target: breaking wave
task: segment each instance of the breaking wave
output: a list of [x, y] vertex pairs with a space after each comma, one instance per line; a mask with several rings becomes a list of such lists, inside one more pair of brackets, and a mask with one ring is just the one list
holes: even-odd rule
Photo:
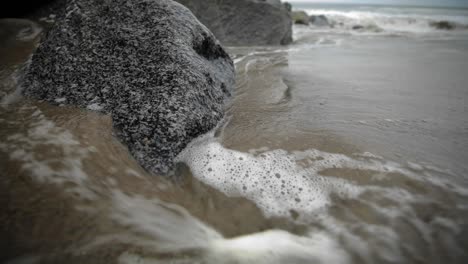
[[367, 8], [363, 7], [357, 10], [311, 9], [305, 9], [310, 16], [319, 16], [321, 15], [326, 17], [327, 23], [311, 24], [311, 27], [326, 28], [349, 31], [360, 33], [381, 33], [404, 34], [406, 33], [419, 34], [468, 31], [468, 10], [435, 9], [425, 8]]
[[[307, 239], [316, 240], [311, 235], [315, 234], [314, 225], [320, 225], [331, 240], [339, 238], [339, 245], [352, 255], [356, 255], [363, 259], [362, 263], [404, 263], [406, 258], [412, 258], [422, 253], [420, 245], [429, 245], [437, 255], [444, 251], [452, 253], [454, 260], [463, 254], [463, 245], [459, 244], [457, 234], [464, 228], [459, 224], [462, 218], [448, 218], [443, 214], [460, 210], [461, 215], [465, 215], [466, 209], [460, 204], [444, 213], [434, 211], [439, 206], [445, 206], [431, 196], [436, 193], [445, 196], [455, 196], [466, 197], [468, 190], [445, 181], [447, 174], [428, 167], [410, 163], [406, 165], [396, 163], [370, 153], [356, 153], [350, 156], [320, 151], [316, 149], [289, 152], [280, 149], [272, 150], [266, 148], [249, 150], [249, 153], [227, 149], [210, 133], [195, 140], [178, 156], [177, 161], [188, 165], [194, 177], [232, 197], [244, 197], [254, 202], [267, 217], [285, 217], [299, 224], [304, 224], [310, 227]], [[239, 244], [233, 240], [221, 245], [221, 249], [229, 248], [230, 253], [238, 252], [242, 244], [261, 245], [262, 238], [276, 240], [275, 235], [255, 234], [248, 237]], [[438, 245], [438, 235], [445, 236], [449, 240], [445, 246]], [[347, 254], [341, 254], [339, 259], [328, 263], [347, 263]], [[403, 249], [400, 245], [409, 239], [414, 242], [414, 246]], [[297, 256], [309, 256], [302, 254], [302, 247], [291, 246], [296, 250]], [[343, 177], [341, 173], [347, 171], [357, 173], [352, 177]], [[385, 225], [378, 224], [374, 219], [385, 219]], [[327, 263], [326, 259], [321, 259], [314, 253], [314, 258], [320, 259], [319, 263]], [[210, 249], [218, 253], [218, 244]], [[341, 206], [344, 210], [339, 213], [335, 210]], [[430, 212], [430, 218], [420, 212]], [[406, 230], [412, 230], [414, 236], [408, 234]], [[230, 245], [236, 245], [234, 251]], [[329, 250], [334, 244], [330, 242]]]

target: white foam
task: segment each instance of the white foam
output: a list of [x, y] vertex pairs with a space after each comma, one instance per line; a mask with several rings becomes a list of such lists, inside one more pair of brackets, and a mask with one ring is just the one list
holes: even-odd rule
[[351, 262], [349, 256], [339, 245], [336, 240], [325, 233], [319, 232], [310, 235], [310, 237], [302, 237], [294, 235], [284, 231], [276, 230], [269, 230], [269, 231], [243, 236], [227, 240], [216, 241], [210, 249], [209, 255], [206, 258], [209, 263], [253, 263], [257, 264], [292, 263], [329, 263], [342, 264]]
[[247, 57], [248, 56], [243, 56], [233, 59], [234, 64], [236, 65]]
[[[100, 237], [92, 244], [94, 246], [112, 241], [120, 241], [142, 246], [147, 250], [155, 252], [173, 252], [198, 249], [202, 252], [201, 258], [204, 263], [253, 263], [257, 264], [266, 263], [349, 263], [349, 256], [339, 245], [336, 239], [324, 232], [315, 232], [306, 237], [297, 236], [281, 230], [271, 230], [228, 239], [223, 238], [219, 233], [192, 216], [183, 208], [174, 204], [165, 203], [157, 199], [149, 199], [139, 196], [129, 196], [116, 189], [112, 196], [111, 219], [127, 228], [133, 234], [119, 235], [112, 235], [108, 237]], [[165, 263], [150, 257], [136, 255], [126, 252], [120, 256], [119, 263]], [[143, 238], [137, 238], [143, 235]]]
[[338, 27], [350, 29], [357, 24], [369, 29], [381, 29], [385, 31], [394, 32], [428, 33], [438, 31], [430, 25], [433, 22], [444, 21], [448, 21], [454, 24], [464, 27], [468, 24], [468, 20], [466, 16], [458, 14], [441, 14], [425, 12], [406, 13], [402, 12], [396, 12], [392, 13], [388, 12], [384, 12], [377, 10], [349, 10], [345, 11], [341, 10], [317, 9], [310, 9], [306, 10], [309, 15], [324, 15]]
[[[387, 180], [389, 173], [396, 173], [413, 180], [426, 182], [434, 186], [445, 187], [446, 181], [433, 177], [424, 177], [420, 170], [415, 170], [415, 166], [404, 166], [370, 153], [354, 154], [353, 158], [342, 154], [329, 153], [313, 149], [302, 151], [287, 152], [283, 150], [251, 150], [247, 153], [237, 151], [224, 148], [211, 133], [194, 140], [175, 160], [187, 164], [195, 177], [229, 196], [240, 196], [252, 200], [268, 216], [279, 216], [288, 217], [293, 215], [292, 210], [301, 216], [296, 220], [302, 222], [314, 215], [320, 210], [326, 208], [331, 202], [331, 195], [334, 194], [346, 199], [359, 197], [364, 192], [379, 192], [381, 196], [400, 203], [421, 202], [429, 202], [428, 197], [421, 194], [409, 192], [402, 188], [389, 188], [378, 186], [377, 182]], [[339, 168], [372, 171], [370, 181], [358, 184], [352, 181], [337, 177], [320, 175], [322, 171]], [[462, 195], [466, 194], [466, 189], [460, 186], [454, 186], [452, 191], [456, 192]], [[388, 213], [397, 214], [393, 211], [386, 209]]]
[[[325, 152], [314, 149], [290, 152], [265, 148], [251, 150], [247, 153], [224, 148], [211, 133], [196, 139], [177, 157], [177, 161], [187, 164], [195, 177], [229, 196], [240, 196], [250, 199], [262, 210], [267, 217], [276, 216], [283, 216], [300, 223], [321, 225], [323, 231], [333, 238], [340, 237], [343, 247], [346, 243], [346, 249], [358, 255], [367, 263], [375, 262], [374, 255], [379, 259], [396, 263], [404, 261], [405, 257], [400, 245], [405, 236], [397, 230], [403, 218], [407, 228], [411, 228], [429, 245], [435, 245], [436, 241], [432, 234], [434, 229], [439, 229], [441, 225], [448, 244], [457, 245], [454, 238], [460, 228], [456, 221], [437, 218], [433, 223], [428, 223], [418, 214], [417, 207], [432, 208], [434, 203], [439, 203], [437, 197], [416, 189], [407, 189], [406, 183], [399, 183], [401, 177], [427, 188], [466, 196], [466, 188], [446, 183], [449, 178], [443, 171], [428, 170], [425, 166], [417, 166], [413, 164], [402, 165], [371, 153], [357, 153], [350, 156]], [[334, 216], [327, 210], [332, 203], [340, 207], [339, 201], [351, 200], [350, 204], [357, 204], [366, 208], [364, 213], [362, 209], [340, 208], [340, 212], [355, 219], [351, 222]], [[364, 171], [365, 180], [356, 182], [351, 179], [343, 179], [336, 176], [323, 176], [324, 170], [329, 175], [336, 173], [340, 169]], [[368, 222], [375, 217], [386, 219], [385, 224]], [[390, 201], [389, 205], [383, 207], [379, 200]], [[338, 200], [331, 198], [336, 196], [343, 198]], [[410, 247], [416, 251], [421, 250], [417, 247]], [[359, 229], [358, 235], [352, 230]], [[389, 179], [395, 175], [396, 180]]]
[[287, 264], [304, 263], [324, 264], [326, 263], [343, 264], [350, 263], [350, 257], [344, 250], [339, 247], [336, 241], [324, 233], [319, 232], [308, 238], [296, 236], [286, 232], [278, 230], [271, 230], [265, 232], [228, 239], [217, 240], [198, 259], [189, 261], [180, 259], [171, 259], [167, 261], [125, 252], [119, 257], [118, 262], [124, 264], [149, 263], [199, 263], [214, 264], [231, 263], [254, 264], [276, 264], [289, 263]]
[[259, 155], [254, 155], [237, 151], [226, 149], [209, 134], [200, 139], [196, 140], [179, 155], [176, 160], [187, 164], [195, 177], [230, 196], [243, 196], [255, 202], [264, 212], [268, 216], [291, 216], [291, 210], [302, 213], [312, 214], [325, 207], [330, 203], [330, 194], [334, 193], [341, 196], [356, 196], [360, 193], [360, 189], [346, 181], [338, 178], [320, 176], [317, 171], [341, 162], [331, 156], [327, 159], [319, 160], [321, 153], [317, 151], [309, 154], [316, 158], [315, 166], [307, 168], [300, 167], [296, 162], [297, 157], [282, 150], [276, 150], [265, 152]]

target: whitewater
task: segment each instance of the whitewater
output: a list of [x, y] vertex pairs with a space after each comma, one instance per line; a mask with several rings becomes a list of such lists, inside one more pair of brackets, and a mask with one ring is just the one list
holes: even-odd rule
[[[359, 26], [361, 32], [368, 32], [394, 34], [440, 34], [447, 34], [455, 32], [459, 34], [468, 30], [468, 9], [441, 8], [423, 7], [391, 6], [369, 5], [361, 5], [356, 7], [355, 5], [321, 4], [317, 5], [303, 4], [299, 4], [295, 6], [295, 10], [302, 10], [306, 11], [308, 15], [314, 16], [322, 15], [326, 16], [329, 22], [329, 29], [347, 31], [352, 30]], [[445, 23], [450, 25], [450, 30], [439, 27], [440, 23]]]

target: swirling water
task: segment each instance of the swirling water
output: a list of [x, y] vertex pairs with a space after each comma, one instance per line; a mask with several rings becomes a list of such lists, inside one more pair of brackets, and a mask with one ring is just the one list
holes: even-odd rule
[[[112, 135], [110, 118], [93, 112], [65, 106], [57, 107], [11, 95], [0, 107], [0, 134], [1, 202], [4, 209], [0, 215], [2, 237], [0, 261], [15, 263], [443, 263], [464, 263], [467, 259], [468, 184], [466, 159], [468, 146], [467, 84], [468, 42], [463, 35], [447, 38], [354, 34], [321, 31], [313, 27], [297, 26], [295, 43], [286, 47], [229, 48], [237, 68], [237, 91], [224, 121], [216, 130], [193, 141], [177, 158], [177, 168], [171, 180], [145, 173], [128, 154], [125, 148]], [[15, 95], [17, 73], [34, 48], [35, 42], [28, 38], [19, 45], [5, 46], [9, 51], [3, 53], [2, 83], [7, 93]]]

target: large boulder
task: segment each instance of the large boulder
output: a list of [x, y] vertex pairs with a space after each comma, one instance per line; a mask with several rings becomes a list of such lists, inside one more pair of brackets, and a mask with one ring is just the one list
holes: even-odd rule
[[61, 0], [54, 9], [56, 24], [47, 34], [34, 55], [28, 72], [23, 81], [24, 95], [59, 105], [66, 104], [111, 114], [116, 134], [142, 166], [154, 173], [165, 173], [170, 170], [174, 157], [194, 138], [214, 128], [223, 115], [226, 100], [230, 97], [234, 84], [234, 67], [231, 59], [209, 30], [197, 20], [187, 8], [171, 0]]
[[292, 14], [292, 18], [295, 24], [309, 25], [309, 17], [305, 11], [293, 11]]
[[279, 0], [225, 0], [221, 1], [217, 0], [176, 0], [189, 8], [197, 17], [202, 23], [206, 25], [223, 44], [233, 46], [272, 45], [288, 44], [292, 42], [292, 21], [290, 12], [287, 5], [282, 4]]

